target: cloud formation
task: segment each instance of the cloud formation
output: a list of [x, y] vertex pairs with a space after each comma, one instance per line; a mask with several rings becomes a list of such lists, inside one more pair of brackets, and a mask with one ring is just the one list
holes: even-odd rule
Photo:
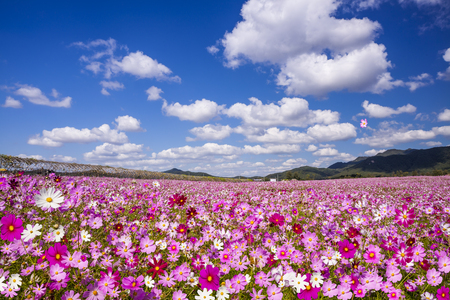
[[236, 68], [249, 61], [253, 63], [267, 63], [279, 66], [281, 70], [277, 77], [277, 84], [284, 87], [287, 94], [294, 95], [323, 97], [331, 91], [347, 90], [351, 91], [381, 93], [403, 83], [399, 81], [394, 81], [387, 70], [393, 66], [387, 59], [386, 46], [373, 42], [381, 28], [379, 23], [366, 18], [338, 19], [333, 16], [342, 3], [331, 0], [248, 0], [241, 9], [242, 21], [238, 22], [231, 32], [226, 32], [221, 42], [224, 49], [225, 67]]
[[365, 100], [362, 104], [362, 106], [369, 117], [374, 118], [384, 118], [389, 117], [396, 114], [407, 113], [413, 113], [416, 111], [416, 107], [410, 104], [394, 109], [376, 104], [369, 104], [369, 100]]
[[22, 108], [23, 106], [20, 101], [16, 100], [13, 98], [9, 96], [7, 96], [5, 103], [1, 106], [3, 107], [18, 108]]
[[160, 89], [154, 86], [153, 86], [146, 90], [146, 94], [148, 95], [147, 100], [152, 101], [157, 100], [163, 98], [159, 95], [164, 92]]
[[[42, 92], [39, 88], [34, 87], [27, 85], [18, 85], [21, 87], [14, 92], [14, 93], [21, 96], [25, 97], [28, 101], [34, 104], [47, 106], [54, 107], [59, 107], [70, 108], [72, 99], [71, 97], [66, 97], [60, 101], [50, 101]], [[51, 93], [54, 95], [54, 92]]]
[[179, 118], [180, 120], [185, 121], [185, 120], [199, 123], [206, 122], [219, 115], [223, 109], [224, 109], [225, 105], [219, 105], [215, 102], [207, 99], [200, 100], [196, 100], [193, 104], [187, 105], [183, 105], [177, 102], [173, 104], [167, 104], [167, 101], [164, 100], [162, 110], [167, 116], [174, 116]]
[[140, 120], [137, 119], [128, 115], [124, 116], [120, 116], [114, 120], [117, 122], [117, 130], [133, 132], [141, 132], [146, 131], [146, 130], [140, 127]]
[[125, 86], [117, 81], [101, 81], [100, 84], [102, 87], [101, 93], [106, 96], [110, 95], [111, 94], [107, 91], [110, 90], [120, 90], [125, 88]]
[[221, 140], [229, 136], [233, 131], [233, 129], [228, 125], [224, 126], [219, 124], [215, 125], [208, 124], [202, 127], [196, 127], [189, 130], [190, 133], [196, 136], [195, 138], [188, 137], [187, 136], [186, 141], [191, 142], [189, 141], [206, 140]]

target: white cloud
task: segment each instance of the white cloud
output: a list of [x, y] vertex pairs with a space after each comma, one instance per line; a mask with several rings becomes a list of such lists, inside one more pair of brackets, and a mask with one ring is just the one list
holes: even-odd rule
[[52, 89], [52, 93], [51, 94], [53, 98], [57, 99], [60, 95], [60, 94], [56, 89]]
[[356, 157], [348, 153], [338, 153], [337, 155], [333, 156], [327, 156], [321, 157], [314, 161], [315, 162], [310, 165], [313, 167], [321, 167], [322, 164], [326, 162], [330, 163], [328, 164], [330, 165], [335, 162], [339, 161], [343, 162], [341, 161], [347, 162], [356, 159]]
[[143, 145], [139, 145], [130, 143], [126, 143], [122, 145], [114, 145], [109, 143], [105, 143], [96, 147], [93, 151], [89, 152], [83, 154], [85, 160], [90, 161], [107, 161], [138, 160], [143, 158], [147, 155], [143, 151]]
[[307, 160], [302, 158], [299, 158], [295, 159], [289, 159], [282, 163], [283, 166], [289, 167], [291, 168], [303, 166], [307, 163]]
[[438, 117], [438, 121], [450, 121], [450, 109], [445, 109], [443, 112], [439, 113]]
[[63, 100], [59, 101], [50, 101], [42, 92], [39, 88], [37, 88], [27, 85], [20, 85], [19, 89], [15, 91], [15, 94], [23, 96], [27, 98], [31, 103], [39, 105], [43, 105], [53, 107], [59, 107], [70, 108], [71, 106], [71, 102], [72, 98], [70, 97], [65, 97]]
[[334, 148], [323, 148], [316, 151], [317, 152], [311, 153], [315, 156], [334, 156], [339, 154], [338, 150]]
[[229, 136], [233, 131], [233, 129], [228, 125], [224, 126], [219, 124], [215, 125], [208, 124], [202, 127], [196, 127], [188, 131], [192, 134], [196, 136], [196, 138], [186, 137], [186, 141], [209, 140], [221, 140]]
[[42, 156], [40, 155], [30, 155], [20, 154], [18, 155], [17, 156], [17, 157], [22, 158], [32, 158], [38, 160], [44, 160], [46, 159]]
[[319, 148], [318, 147], [312, 144], [308, 146], [308, 148], [304, 149], [309, 152], [315, 151]]
[[338, 141], [343, 140], [347, 140], [356, 137], [357, 135], [355, 126], [349, 123], [338, 123], [340, 124], [322, 125], [318, 124], [312, 127], [308, 128], [307, 134], [315, 139], [319, 142]]
[[51, 131], [43, 130], [42, 135], [38, 134], [28, 139], [28, 144], [33, 145], [37, 145], [49, 147], [59, 147], [66, 143], [88, 143], [98, 141], [118, 144], [122, 144], [128, 142], [128, 138], [126, 134], [115, 129], [111, 129], [106, 123], [97, 128], [89, 129], [85, 128], [80, 130], [72, 127], [56, 128], [52, 129]]
[[384, 118], [389, 117], [395, 114], [408, 113], [413, 113], [416, 111], [416, 107], [410, 104], [404, 105], [406, 106], [398, 107], [396, 110], [389, 107], [382, 106], [377, 104], [369, 104], [369, 101], [365, 100], [362, 104], [362, 106], [367, 114], [370, 116], [368, 117], [377, 118]]
[[370, 156], [374, 156], [378, 154], [378, 153], [382, 153], [386, 151], [386, 149], [377, 150], [375, 149], [370, 149], [372, 150], [368, 150], [364, 152], [365, 155]]
[[214, 55], [215, 54], [220, 50], [215, 46], [213, 45], [211, 46], [210, 46], [206, 48], [209, 53]]
[[163, 102], [162, 110], [168, 116], [175, 116], [183, 121], [187, 120], [199, 123], [206, 122], [215, 117], [224, 109], [225, 105], [219, 105], [211, 100], [204, 99], [200, 100], [196, 100], [195, 103], [188, 105], [182, 105], [178, 102], [173, 104], [168, 105], [166, 101]]
[[123, 89], [125, 88], [123, 84], [118, 82], [119, 81], [101, 81], [100, 84], [103, 87], [101, 91], [102, 94], [107, 96], [111, 94], [106, 90], [118, 90]]
[[178, 82], [182, 80], [177, 76], [171, 76], [172, 72], [168, 67], [160, 63], [156, 60], [146, 55], [141, 51], [133, 52], [123, 57], [113, 55], [118, 48], [128, 51], [128, 47], [124, 45], [120, 45], [119, 47], [114, 39], [111, 38], [107, 40], [98, 39], [89, 43], [77, 42], [71, 44], [71, 45], [94, 51], [94, 55], [88, 56], [84, 55], [80, 57], [80, 61], [87, 64], [85, 68], [91, 71], [95, 74], [104, 73], [104, 77], [108, 79], [114, 74], [117, 74], [121, 72], [130, 74], [140, 78], [150, 78], [160, 80], [166, 80]]
[[426, 86], [434, 83], [432, 76], [426, 73], [424, 73], [418, 76], [412, 77], [409, 78], [413, 81], [405, 82], [404, 84], [409, 87], [410, 91], [412, 92], [416, 90], [418, 88]]
[[429, 120], [429, 115], [427, 114], [422, 113], [418, 113], [414, 119], [415, 120], [419, 119], [420, 121], [424, 121]]
[[147, 131], [140, 127], [140, 121], [133, 117], [127, 115], [125, 116], [120, 116], [114, 120], [117, 122], [117, 130], [134, 132], [145, 131]]
[[430, 142], [424, 142], [420, 143], [423, 144], [429, 147], [438, 147], [442, 145], [442, 143], [438, 141], [439, 142], [432, 141], [428, 141]]
[[16, 100], [9, 96], [8, 95], [5, 102], [6, 103], [2, 105], [3, 107], [18, 108], [22, 108], [23, 106], [20, 101]]
[[146, 90], [146, 93], [148, 96], [147, 100], [151, 101], [161, 99], [161, 98], [160, 94], [163, 93], [162, 89], [160, 89], [154, 86], [153, 86]]
[[48, 159], [51, 161], [56, 161], [60, 162], [73, 163], [77, 161], [77, 159], [73, 157], [69, 156], [58, 155], [54, 155], [50, 158]]
[[[443, 80], [450, 81], [450, 66], [445, 70], [447, 71], [442, 72], [438, 72], [438, 74], [437, 78], [441, 80]], [[443, 58], [446, 62], [450, 62], [450, 48], [448, 48], [443, 56]]]
[[232, 32], [226, 32], [221, 42], [224, 47], [225, 67], [236, 68], [248, 61], [255, 63], [268, 63], [282, 67], [278, 75], [277, 84], [286, 87], [286, 94], [323, 96], [332, 91], [347, 90], [351, 91], [380, 93], [402, 84], [402, 81], [393, 81], [387, 69], [393, 67], [386, 57], [385, 46], [373, 42], [382, 25], [367, 18], [338, 19], [334, 16], [342, 2], [331, 0], [249, 0], [243, 6], [241, 12], [243, 20], [237, 23]]
[[247, 145], [244, 146], [243, 153], [248, 154], [260, 155], [261, 154], [287, 154], [296, 153], [300, 151], [300, 147], [299, 145], [291, 144], [283, 144], [273, 145], [269, 144], [269, 145], [260, 146], [260, 145], [251, 146]]
[[390, 127], [386, 122], [379, 127], [383, 127], [375, 132], [373, 136], [369, 137], [359, 138], [355, 140], [354, 144], [364, 144], [368, 145], [372, 147], [380, 148], [385, 147], [392, 147], [396, 144], [406, 143], [411, 142], [418, 140], [427, 140], [432, 139], [436, 137], [436, 135], [450, 135], [450, 126], [436, 127], [429, 131], [419, 130], [408, 130], [410, 126], [408, 126], [398, 129]]
[[281, 130], [275, 127], [274, 127], [263, 130], [260, 134], [246, 134], [246, 137], [249, 142], [274, 143], [294, 144], [307, 143], [315, 142], [314, 138], [313, 138], [304, 133], [299, 132], [288, 129]]
[[247, 105], [240, 103], [236, 103], [224, 111], [227, 116], [241, 119], [244, 124], [257, 127], [285, 126], [292, 127], [305, 127], [311, 124], [319, 123], [328, 124], [336, 123], [339, 119], [339, 113], [328, 110], [309, 110], [309, 104], [305, 99], [297, 98], [284, 98], [277, 102], [278, 104], [271, 103], [264, 106], [261, 101], [253, 97], [249, 99], [251, 104]]
[[134, 75], [139, 78], [154, 78], [160, 80], [169, 80], [177, 82], [181, 81], [180, 77], [176, 76], [171, 77], [169, 76], [172, 72], [169, 68], [148, 56], [144, 54], [140, 51], [136, 51], [135, 53], [131, 53], [123, 58], [121, 61], [115, 61], [114, 63], [119, 67], [122, 72], [127, 73]]
[[202, 146], [195, 147], [187, 146], [176, 148], [171, 148], [166, 150], [160, 151], [157, 155], [158, 158], [169, 159], [196, 159], [214, 156], [225, 156], [236, 155], [241, 154], [242, 150], [238, 147], [233, 146], [225, 144], [221, 145], [214, 143], [207, 143]]

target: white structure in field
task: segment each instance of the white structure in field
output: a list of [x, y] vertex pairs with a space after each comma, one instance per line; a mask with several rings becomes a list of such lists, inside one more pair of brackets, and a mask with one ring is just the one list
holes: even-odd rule
[[270, 182], [275, 182], [278, 180], [275, 178], [270, 178]]

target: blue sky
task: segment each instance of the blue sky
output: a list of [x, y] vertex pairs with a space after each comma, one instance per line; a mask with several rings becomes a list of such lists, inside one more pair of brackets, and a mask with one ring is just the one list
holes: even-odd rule
[[[358, 0], [352, 1], [308, 0], [170, 1], [90, 1], [2, 2], [0, 12], [0, 125], [2, 129], [1, 154], [50, 160], [105, 165], [162, 172], [173, 167], [223, 176], [261, 176], [302, 166], [326, 167], [338, 161], [348, 161], [390, 149], [423, 149], [450, 145], [450, 3], [446, 0]], [[367, 119], [368, 127], [360, 128], [361, 119]]]

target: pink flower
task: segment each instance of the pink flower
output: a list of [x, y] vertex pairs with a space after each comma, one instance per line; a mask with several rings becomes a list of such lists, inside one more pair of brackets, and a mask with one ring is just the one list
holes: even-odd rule
[[393, 283], [397, 282], [402, 279], [402, 274], [401, 274], [399, 269], [397, 267], [389, 266], [386, 270], [386, 274], [387, 280], [393, 282]]
[[173, 295], [172, 299], [175, 300], [187, 300], [186, 296], [188, 296], [181, 291], [182, 290], [178, 290], [173, 293]]
[[361, 128], [365, 128], [367, 125], [367, 119], [362, 119], [360, 124]]
[[65, 278], [66, 274], [64, 271], [64, 267], [63, 269], [60, 265], [57, 264], [55, 264], [50, 267], [50, 273], [51, 279], [56, 281], [60, 281]]
[[280, 215], [277, 213], [273, 214], [269, 219], [269, 221], [276, 225], [283, 226], [284, 222], [284, 217]]
[[201, 270], [200, 273], [199, 282], [203, 290], [205, 288], [217, 291], [219, 288], [220, 283], [219, 280], [220, 279], [218, 275], [220, 269], [211, 265], [207, 265], [206, 268]]
[[437, 286], [441, 283], [443, 279], [440, 275], [442, 274], [439, 272], [434, 268], [427, 270], [427, 276], [426, 274], [428, 284], [429, 284], [432, 286]]
[[281, 293], [281, 289], [275, 285], [273, 284], [267, 288], [268, 299], [271, 300], [280, 300], [283, 298], [283, 294]]
[[369, 246], [366, 253], [363, 256], [367, 263], [369, 263], [378, 264], [380, 260], [381, 255], [380, 253], [381, 249], [378, 246], [374, 245], [369, 245]]
[[66, 265], [62, 263], [63, 259], [63, 257], [67, 252], [67, 246], [63, 245], [59, 243], [55, 243], [55, 245], [51, 247], [47, 250], [45, 255], [47, 259], [49, 262], [50, 266], [57, 264], [64, 268], [68, 267]]
[[348, 259], [353, 258], [356, 251], [354, 244], [349, 242], [348, 240], [343, 240], [345, 241], [338, 242], [339, 250], [339, 251], [343, 257], [348, 258]]
[[437, 290], [437, 295], [438, 300], [449, 300], [450, 298], [449, 293], [450, 289], [445, 287], [446, 286], [442, 286], [441, 288]]
[[440, 271], [446, 273], [450, 272], [450, 258], [447, 256], [443, 256], [441, 257], [440, 257], [438, 262], [439, 270]]
[[12, 214], [8, 214], [2, 218], [0, 222], [2, 223], [1, 230], [1, 236], [0, 234], [1, 239], [6, 240], [12, 242], [14, 241], [14, 239], [20, 240], [21, 238], [21, 233], [22, 233], [24, 229], [22, 225], [22, 223], [23, 223], [21, 219], [17, 218]]
[[350, 286], [348, 285], [342, 284], [344, 285], [340, 285], [337, 289], [337, 293], [336, 295], [338, 299], [342, 300], [346, 300], [351, 299], [353, 295], [350, 289]]
[[408, 208], [406, 204], [404, 204], [401, 210], [395, 209], [396, 214], [395, 219], [400, 226], [402, 226], [402, 225], [406, 228], [413, 224], [414, 223], [414, 219], [416, 216], [413, 209], [408, 210]]
[[366, 292], [366, 290], [364, 286], [359, 285], [354, 292], [355, 293], [355, 297], [362, 298], [365, 296]]
[[390, 300], [396, 300], [400, 298], [401, 296], [401, 290], [399, 289], [392, 289], [387, 295]]
[[144, 283], [144, 276], [140, 275], [140, 276], [135, 279], [135, 278], [131, 276], [122, 279], [122, 287], [125, 289], [136, 290], [140, 288]]
[[337, 293], [336, 284], [332, 283], [331, 280], [325, 281], [322, 287], [322, 291], [324, 295], [325, 296], [331, 298], [337, 295]]

